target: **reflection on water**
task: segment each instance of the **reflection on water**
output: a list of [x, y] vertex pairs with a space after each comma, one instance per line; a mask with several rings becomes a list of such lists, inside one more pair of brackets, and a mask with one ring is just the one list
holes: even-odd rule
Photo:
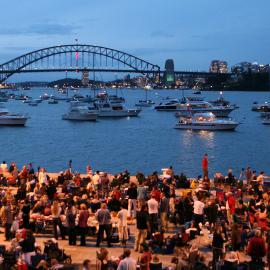
[[183, 130], [182, 142], [183, 146], [187, 148], [190, 148], [194, 144], [198, 144], [196, 137], [200, 139], [200, 143], [203, 143], [205, 147], [213, 148], [215, 145], [215, 132], [213, 131], [209, 131], [203, 130], [199, 131], [189, 130], [185, 130], [184, 132]]

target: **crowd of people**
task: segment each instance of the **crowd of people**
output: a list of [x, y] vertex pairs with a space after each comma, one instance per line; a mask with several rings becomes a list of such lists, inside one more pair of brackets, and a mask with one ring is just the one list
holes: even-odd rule
[[[62, 252], [43, 252], [36, 242], [35, 235], [39, 233], [49, 233], [54, 238], [50, 245], [58, 251], [57, 238], [66, 239], [69, 245], [91, 246], [89, 239], [95, 239], [95, 247], [100, 249], [97, 255], [102, 270], [112, 269], [125, 270], [139, 268], [145, 270], [158, 270], [169, 265], [162, 265], [159, 255], [169, 255], [176, 270], [185, 269], [263, 269], [270, 261], [270, 243], [268, 218], [270, 213], [270, 195], [264, 187], [266, 177], [263, 171], [259, 175], [249, 167], [242, 169], [239, 177], [235, 177], [231, 168], [226, 176], [217, 172], [211, 180], [208, 171], [208, 157], [205, 153], [202, 162], [202, 175], [195, 179], [188, 179], [184, 174], [176, 175], [172, 167], [163, 170], [162, 176], [155, 172], [148, 176], [138, 173], [132, 178], [127, 170], [114, 176], [99, 171], [93, 172], [89, 165], [86, 169], [86, 174], [74, 173], [71, 166], [64, 172], [60, 172], [56, 177], [51, 177], [44, 168], [38, 168], [37, 173], [30, 162], [19, 171], [14, 161], [8, 165], [4, 160], [0, 166], [1, 204], [0, 217], [6, 243], [0, 250], [2, 257], [2, 265], [7, 265], [30, 269], [57, 269], [64, 265], [71, 258]], [[114, 245], [121, 246], [125, 249], [116, 261], [110, 262], [108, 249], [103, 246], [105, 241], [109, 249]], [[125, 248], [128, 241], [133, 244], [133, 253], [141, 252], [139, 260], [133, 259], [131, 250]], [[204, 237], [208, 241], [203, 250], [196, 240]], [[90, 269], [91, 261], [87, 260], [83, 263], [83, 270]], [[135, 230], [135, 240], [131, 241], [131, 229]]]

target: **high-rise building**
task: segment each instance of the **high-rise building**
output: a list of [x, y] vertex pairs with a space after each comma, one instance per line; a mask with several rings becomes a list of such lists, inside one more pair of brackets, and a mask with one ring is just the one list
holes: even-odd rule
[[216, 60], [215, 60], [211, 61], [211, 62], [209, 71], [213, 73], [227, 73], [228, 71], [228, 65], [226, 61]]
[[168, 86], [173, 85], [171, 84], [175, 84], [175, 78], [174, 67], [174, 63], [173, 59], [167, 59], [165, 63], [165, 70], [163, 79], [165, 84]]
[[88, 86], [89, 82], [89, 72], [87, 71], [83, 71], [82, 74], [82, 85], [84, 86]]

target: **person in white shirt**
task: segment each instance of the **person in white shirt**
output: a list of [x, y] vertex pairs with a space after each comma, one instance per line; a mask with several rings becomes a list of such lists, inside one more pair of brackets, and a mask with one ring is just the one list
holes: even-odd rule
[[43, 183], [47, 184], [48, 183], [47, 174], [44, 168], [41, 168], [38, 174], [38, 180], [41, 186]]
[[153, 194], [152, 197], [152, 198], [147, 201], [149, 217], [149, 220], [151, 231], [152, 234], [158, 231], [158, 212], [159, 206], [157, 201], [155, 199]]
[[1, 169], [3, 173], [8, 171], [8, 167], [6, 162], [4, 161], [3, 161], [0, 166]]
[[194, 208], [193, 212], [194, 216], [194, 224], [197, 229], [198, 229], [198, 233], [200, 231], [200, 227], [199, 224], [202, 223], [203, 223], [204, 210], [205, 204], [204, 205], [203, 200], [204, 199], [200, 198], [198, 200], [194, 202]]
[[119, 211], [117, 215], [118, 221], [118, 231], [120, 240], [124, 245], [128, 239], [128, 223], [127, 225], [128, 210], [122, 206], [121, 205], [121, 210]]
[[117, 270], [136, 270], [137, 265], [136, 261], [132, 258], [130, 257], [131, 253], [132, 252], [128, 249], [125, 249], [123, 254], [124, 258], [125, 259], [121, 260], [117, 268]]
[[99, 190], [98, 189], [101, 183], [101, 178], [99, 174], [99, 172], [98, 170], [92, 178], [92, 180], [95, 190]]

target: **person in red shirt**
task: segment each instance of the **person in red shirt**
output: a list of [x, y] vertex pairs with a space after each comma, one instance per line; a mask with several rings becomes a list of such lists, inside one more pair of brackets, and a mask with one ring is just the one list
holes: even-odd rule
[[262, 262], [262, 258], [266, 255], [266, 247], [265, 240], [262, 238], [260, 229], [255, 232], [255, 236], [249, 241], [249, 243], [247, 251], [248, 255], [250, 255], [251, 256], [252, 262]]
[[208, 179], [208, 157], [207, 153], [205, 154], [204, 155], [202, 162], [203, 177], [203, 178], [207, 177]]

